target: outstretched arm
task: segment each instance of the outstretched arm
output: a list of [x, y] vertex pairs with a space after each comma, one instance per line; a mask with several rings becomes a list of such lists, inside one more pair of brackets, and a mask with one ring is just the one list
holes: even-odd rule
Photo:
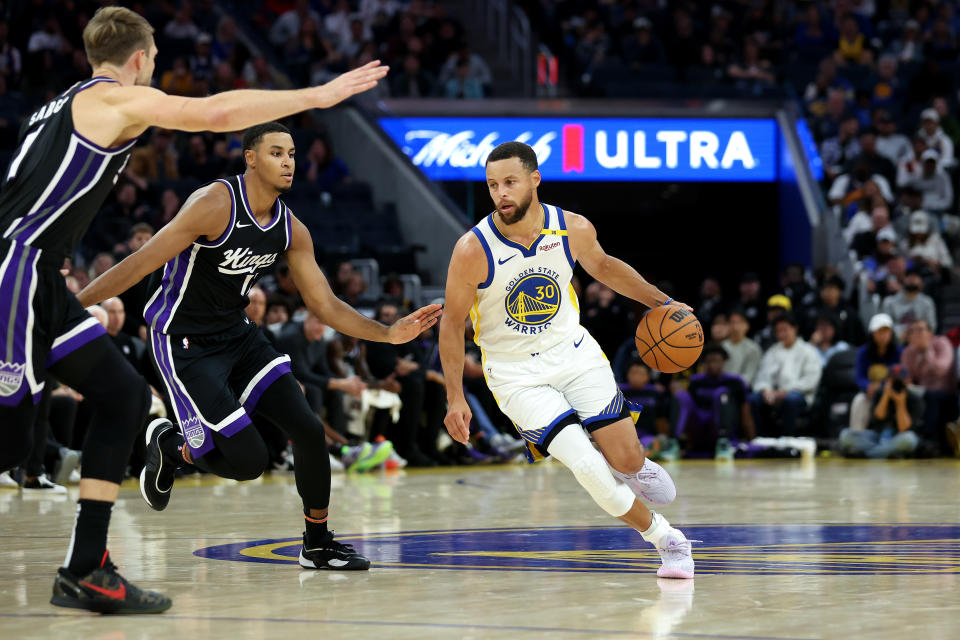
[[466, 444], [469, 439], [469, 427], [472, 415], [463, 393], [464, 342], [465, 320], [477, 294], [477, 287], [487, 276], [486, 258], [482, 248], [472, 231], [462, 236], [455, 246], [448, 270], [445, 295], [445, 308], [439, 331], [439, 349], [443, 370], [447, 395], [448, 410], [444, 423], [451, 437], [459, 442]]
[[93, 281], [76, 295], [78, 300], [86, 307], [121, 294], [180, 253], [200, 237], [217, 238], [225, 231], [230, 219], [231, 201], [227, 187], [223, 183], [215, 182], [196, 191], [191, 195], [174, 219], [149, 240], [145, 245]]
[[169, 95], [159, 90], [143, 86], [121, 87], [88, 95], [78, 94], [79, 105], [91, 100], [91, 108], [75, 110], [75, 122], [79, 132], [93, 141], [120, 141], [136, 137], [151, 126], [187, 131], [231, 132], [314, 108], [328, 108], [352, 96], [373, 88], [389, 69], [378, 61], [372, 62], [346, 73], [323, 85], [296, 90], [233, 90], [202, 98], [192, 98]]
[[439, 304], [425, 306], [399, 320], [389, 327], [362, 315], [334, 295], [326, 278], [316, 263], [313, 244], [308, 230], [298, 219], [292, 217], [292, 242], [286, 254], [294, 281], [307, 307], [325, 323], [342, 333], [366, 340], [402, 344], [414, 339], [424, 330], [434, 325], [443, 311]]
[[[631, 266], [619, 259], [605, 253], [598, 241], [595, 227], [585, 217], [565, 211], [571, 252], [575, 261], [579, 261], [590, 275], [620, 294], [642, 303], [651, 308], [660, 306], [671, 300], [669, 296], [647, 281]], [[682, 303], [672, 302], [691, 312], [692, 308]]]

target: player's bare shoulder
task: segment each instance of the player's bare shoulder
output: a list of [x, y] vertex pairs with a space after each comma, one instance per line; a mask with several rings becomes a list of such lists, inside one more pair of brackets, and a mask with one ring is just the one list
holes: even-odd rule
[[178, 223], [187, 225], [194, 230], [197, 236], [205, 236], [209, 239], [220, 237], [226, 230], [230, 223], [233, 206], [232, 198], [229, 187], [220, 181], [215, 181], [194, 191], [187, 199], [175, 219]]
[[454, 247], [450, 265], [450, 274], [465, 283], [478, 284], [486, 280], [488, 267], [487, 255], [475, 233], [468, 231], [459, 238]]

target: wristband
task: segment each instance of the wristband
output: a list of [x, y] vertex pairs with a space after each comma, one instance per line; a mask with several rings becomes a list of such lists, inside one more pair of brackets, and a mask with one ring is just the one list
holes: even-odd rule
[[664, 302], [662, 306], [664, 306], [668, 305], [674, 301], [674, 298], [670, 297]]

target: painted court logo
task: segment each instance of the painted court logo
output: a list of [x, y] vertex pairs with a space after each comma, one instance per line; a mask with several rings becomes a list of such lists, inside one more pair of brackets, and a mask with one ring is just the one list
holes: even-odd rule
[[4, 361], [0, 361], [0, 396], [9, 396], [13, 394], [20, 388], [24, 374], [25, 365], [21, 363], [9, 363]]
[[[698, 574], [797, 575], [888, 575], [960, 573], [960, 524], [923, 525], [884, 524], [784, 525], [683, 525], [687, 537], [703, 541], [692, 546]], [[338, 537], [353, 545], [379, 568], [623, 573], [654, 573], [661, 563], [658, 553], [632, 530], [624, 527], [549, 527], [400, 532]], [[302, 538], [260, 540], [207, 547], [193, 552], [199, 557], [222, 560], [296, 565]]]
[[511, 280], [507, 288], [508, 292], [505, 299], [506, 325], [519, 333], [528, 334], [540, 333], [549, 326], [549, 321], [557, 314], [561, 302], [559, 285], [556, 279], [557, 273], [543, 267], [524, 271], [516, 278]]

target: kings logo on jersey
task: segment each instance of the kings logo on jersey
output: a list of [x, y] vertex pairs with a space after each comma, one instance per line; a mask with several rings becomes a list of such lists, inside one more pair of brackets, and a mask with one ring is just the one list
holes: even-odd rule
[[559, 274], [547, 268], [526, 269], [508, 283], [505, 304], [506, 316], [505, 325], [521, 334], [537, 334], [546, 330], [549, 326], [550, 321], [557, 313], [560, 307], [560, 287], [557, 281]]
[[203, 444], [205, 440], [205, 436], [204, 429], [199, 419], [195, 415], [187, 420], [183, 421], [181, 425], [184, 437], [190, 446], [195, 449], [199, 449]]
[[11, 363], [0, 361], [0, 396], [9, 396], [13, 394], [20, 388], [23, 379], [25, 364]]

